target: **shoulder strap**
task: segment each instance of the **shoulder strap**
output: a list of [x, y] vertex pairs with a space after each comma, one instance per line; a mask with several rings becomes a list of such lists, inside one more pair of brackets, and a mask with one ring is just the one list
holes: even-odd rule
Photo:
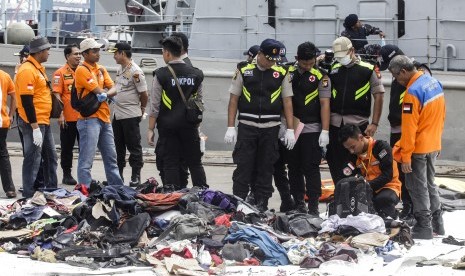
[[187, 102], [181, 87], [180, 86], [179, 82], [175, 73], [171, 66], [168, 64], [167, 63], [167, 67], [174, 78], [176, 84], [181, 97], [185, 105], [187, 105]]
[[[83, 66], [91, 73], [92, 73], [91, 71], [86, 65], [82, 64], [80, 65], [77, 66], [80, 67], [78, 66]], [[86, 89], [82, 89], [79, 94], [79, 99], [83, 98], [82, 97], [83, 91]], [[75, 79], [74, 81], [74, 86], [75, 84]]]

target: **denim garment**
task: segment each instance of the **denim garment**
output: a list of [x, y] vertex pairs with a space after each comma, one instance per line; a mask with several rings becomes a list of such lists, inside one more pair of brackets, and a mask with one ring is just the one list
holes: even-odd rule
[[44, 188], [57, 188], [57, 176], [56, 172], [57, 168], [57, 157], [54, 139], [50, 126], [51, 125], [39, 125], [39, 127], [43, 136], [43, 143], [41, 147], [37, 147], [33, 142], [33, 130], [30, 124], [18, 117], [18, 126], [23, 136], [24, 144], [24, 157], [22, 170], [23, 190], [23, 196], [27, 198], [32, 197], [35, 191], [34, 185], [41, 163], [41, 159], [43, 160]]
[[97, 148], [98, 148], [101, 154], [104, 166], [106, 177], [109, 185], [124, 185], [119, 173], [116, 160], [116, 153], [113, 132], [111, 125], [96, 118], [79, 119], [77, 123], [77, 128], [79, 132], [80, 141], [80, 148], [78, 162], [78, 183], [83, 184], [89, 187], [92, 180], [91, 171]]

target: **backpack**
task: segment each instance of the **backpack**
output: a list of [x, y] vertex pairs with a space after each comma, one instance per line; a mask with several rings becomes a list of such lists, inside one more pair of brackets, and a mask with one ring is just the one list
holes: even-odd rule
[[352, 176], [344, 178], [337, 182], [335, 189], [334, 201], [330, 203], [328, 208], [330, 216], [336, 214], [341, 218], [345, 218], [349, 215], [355, 216], [363, 212], [365, 213], [376, 214], [372, 200], [373, 192], [370, 186], [362, 176]]
[[[71, 91], [71, 104], [72, 108], [79, 112], [80, 112], [81, 116], [86, 117], [88, 117], [95, 113], [100, 108], [101, 102], [98, 101], [97, 96], [95, 93], [88, 93], [86, 96], [82, 97], [83, 90], [78, 94], [75, 84], [75, 79], [72, 84]], [[81, 66], [83, 66], [91, 72], [91, 71], [87, 66], [83, 65]]]
[[235, 198], [220, 191], [216, 191], [209, 189], [207, 189], [201, 193], [200, 197], [202, 201], [210, 204], [213, 205], [217, 206], [226, 211], [229, 212], [235, 211], [237, 208], [237, 201]]

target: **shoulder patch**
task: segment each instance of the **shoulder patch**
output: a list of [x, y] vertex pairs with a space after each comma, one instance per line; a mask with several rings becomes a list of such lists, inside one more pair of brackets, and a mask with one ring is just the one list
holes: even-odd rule
[[133, 77], [136, 83], [139, 83], [140, 81], [139, 73], [135, 73], [134, 72]]
[[329, 83], [329, 80], [327, 76], [324, 76], [322, 80], [322, 86], [324, 87], [328, 87]]
[[239, 73], [239, 69], [236, 69], [234, 75], [233, 76], [233, 80], [236, 80]]
[[403, 111], [401, 112], [408, 114], [412, 114], [413, 110], [413, 104], [411, 103], [404, 103], [403, 106]]
[[386, 149], [382, 149], [384, 150], [380, 151], [378, 155], [380, 159], [384, 158], [387, 154], [387, 153]]
[[72, 74], [63, 74], [63, 78], [66, 80], [69, 79], [73, 79], [73, 78]]
[[375, 66], [374, 70], [378, 79], [381, 79], [381, 75], [380, 70], [378, 66]]

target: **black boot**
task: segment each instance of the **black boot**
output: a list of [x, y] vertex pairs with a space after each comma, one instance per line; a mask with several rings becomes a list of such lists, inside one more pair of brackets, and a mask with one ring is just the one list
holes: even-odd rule
[[124, 183], [124, 176], [123, 178], [124, 171], [124, 167], [119, 167], [119, 173], [123, 183]]
[[281, 212], [285, 213], [294, 209], [295, 209], [295, 204], [294, 200], [290, 194], [291, 193], [280, 193], [281, 203], [280, 208], [280, 212]]
[[299, 213], [308, 213], [308, 209], [305, 202], [303, 198], [296, 198], [294, 199], [295, 203], [295, 211]]
[[431, 215], [428, 213], [415, 213], [414, 215], [416, 220], [416, 224], [413, 226], [412, 231], [412, 238], [415, 239], [432, 239], [433, 237], [433, 231], [431, 221]]
[[71, 169], [63, 169], [63, 175], [62, 184], [69, 185], [73, 185], [73, 186], [77, 184], [77, 181], [72, 177], [71, 173]]
[[311, 196], [310, 195], [308, 202], [308, 214], [316, 216], [318, 216], [320, 215], [319, 210], [319, 197]]
[[264, 212], [268, 210], [268, 198], [258, 197], [257, 196], [255, 206], [260, 212]]
[[413, 212], [412, 205], [408, 203], [403, 203], [403, 207], [401, 213], [399, 215], [399, 219], [404, 220], [404, 221], [412, 217], [413, 217]]
[[136, 187], [140, 185], [140, 174], [141, 168], [132, 168], [132, 174], [130, 184], [129, 182], [130, 187]]
[[438, 235], [445, 235], [444, 222], [442, 217], [443, 213], [442, 207], [439, 208], [439, 209], [435, 211], [432, 215], [432, 228], [434, 233]]
[[251, 191], [252, 192], [248, 192], [250, 193], [246, 196], [245, 201], [246, 202], [252, 205], [255, 205], [256, 203], [255, 196], [253, 192]]

